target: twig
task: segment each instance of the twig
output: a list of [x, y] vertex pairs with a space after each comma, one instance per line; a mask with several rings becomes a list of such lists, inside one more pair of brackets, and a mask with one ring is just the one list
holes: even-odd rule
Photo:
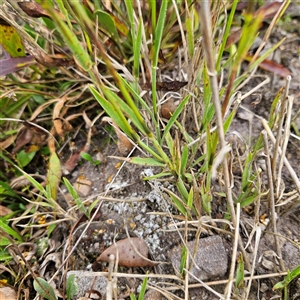
[[201, 280], [193, 274], [187, 270], [184, 270], [190, 274], [190, 276], [191, 276], [200, 283], [201, 283], [203, 287], [204, 287], [211, 292], [221, 299], [225, 299], [223, 295], [220, 294], [211, 288], [207, 285]]
[[[207, 66], [207, 70], [210, 80], [212, 91], [212, 97], [215, 109], [216, 119], [218, 131], [218, 135], [220, 144], [222, 150], [226, 145], [226, 143], [224, 135], [223, 120], [219, 96], [218, 84], [217, 75], [215, 68], [215, 63], [213, 53], [214, 53], [212, 43], [211, 30], [210, 1], [202, 1], [201, 4], [200, 14], [201, 22], [201, 26], [203, 38], [203, 46], [206, 59]], [[223, 159], [223, 168], [225, 185], [227, 200], [229, 206], [232, 219], [235, 229], [237, 225], [236, 221], [236, 217], [232, 195], [230, 177], [227, 159]], [[246, 252], [245, 251], [240, 237], [239, 240], [239, 247], [240, 247], [245, 261], [246, 267], [250, 270], [251, 266]]]
[[274, 150], [272, 161], [272, 174], [274, 181], [277, 177], [276, 176], [276, 166], [278, 155], [278, 153], [281, 141], [282, 130], [284, 119], [287, 103], [287, 94], [288, 88], [290, 81], [291, 76], [287, 76], [286, 81], [287, 79], [285, 94], [282, 101], [279, 116], [279, 120], [277, 126], [277, 130], [276, 141], [275, 145]]
[[236, 221], [235, 234], [234, 239], [232, 256], [231, 263], [230, 271], [229, 276], [228, 283], [225, 289], [225, 298], [226, 300], [230, 300], [231, 293], [234, 276], [236, 262], [237, 254], [238, 243], [239, 233], [240, 212], [240, 203], [237, 203], [237, 210]]
[[288, 143], [289, 141], [290, 133], [291, 119], [293, 103], [294, 98], [292, 96], [288, 96], [287, 99], [287, 108], [285, 125], [284, 134], [284, 140], [282, 148], [282, 153], [280, 159], [279, 165], [278, 167], [277, 182], [276, 197], [279, 198], [280, 187], [282, 168], [284, 163], [284, 159], [287, 148]]
[[[285, 156], [284, 157], [284, 163], [290, 174], [297, 188], [298, 192], [300, 192], [300, 181], [296, 173]], [[276, 140], [271, 130], [268, 125], [267, 121], [263, 118], [260, 118], [263, 125], [272, 143], [275, 144], [276, 142]], [[280, 155], [282, 154], [282, 151], [280, 147], [278, 150]]]
[[276, 218], [274, 194], [274, 186], [273, 182], [271, 166], [271, 162], [269, 152], [269, 147], [268, 143], [267, 134], [265, 130], [263, 130], [262, 133], [264, 141], [264, 147], [265, 157], [266, 161], [267, 173], [269, 188], [269, 209], [271, 213], [271, 223], [275, 234], [274, 237], [276, 250], [279, 257], [280, 265], [281, 270], [284, 271], [285, 269], [284, 263], [282, 259], [281, 247], [280, 249], [278, 238], [276, 234], [277, 234]]
[[252, 284], [251, 284], [254, 277], [254, 273], [256, 265], [256, 261], [258, 250], [259, 243], [261, 236], [261, 228], [259, 224], [260, 223], [255, 223], [255, 227], [254, 229], [256, 233], [255, 243], [254, 254], [252, 266], [250, 277], [247, 288], [246, 292], [246, 296], [245, 299], [248, 299], [248, 295], [249, 295]]
[[115, 257], [112, 253], [109, 257], [108, 275], [107, 277], [108, 279], [106, 291], [106, 299], [108, 300], [112, 300], [113, 290], [113, 279], [112, 275], [113, 271]]

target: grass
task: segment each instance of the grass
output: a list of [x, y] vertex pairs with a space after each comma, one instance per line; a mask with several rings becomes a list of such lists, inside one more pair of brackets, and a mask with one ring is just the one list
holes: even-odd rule
[[[269, 78], [248, 93], [242, 94], [241, 89], [256, 75], [260, 62], [281, 45], [283, 40], [273, 46], [270, 51], [259, 56], [261, 49], [257, 50], [246, 68], [244, 62], [270, 9], [267, 5], [254, 12], [246, 9], [243, 13], [237, 11], [237, 0], [226, 6], [216, 2], [210, 8], [206, 2], [200, 3], [188, 1], [145, 1], [146, 10], [139, 2], [125, 1], [120, 4], [114, 0], [105, 5], [101, 2], [54, 1], [39, 1], [40, 5], [34, 8], [39, 15], [38, 19], [26, 14], [16, 3], [7, 0], [8, 6], [1, 8], [1, 19], [15, 30], [35, 62], [3, 77], [1, 84], [0, 111], [1, 144], [0, 199], [3, 205], [10, 208], [12, 212], [1, 218], [0, 259], [6, 269], [10, 269], [20, 243], [31, 240], [34, 228], [40, 228], [48, 239], [58, 223], [66, 221], [71, 224], [74, 220], [58, 202], [62, 182], [75, 200], [75, 207], [93, 221], [92, 210], [99, 202], [94, 201], [89, 210], [65, 175], [71, 173], [81, 157], [95, 166], [101, 165], [101, 161], [95, 159], [88, 153], [92, 139], [92, 133], [103, 114], [117, 134], [119, 153], [128, 148], [128, 157], [117, 157], [123, 161], [155, 168], [159, 172], [143, 180], [168, 180], [175, 189], [164, 189], [176, 212], [184, 217], [187, 223], [199, 220], [204, 216], [214, 217], [213, 205], [217, 200], [226, 201], [225, 219], [231, 222], [235, 236], [229, 277], [223, 299], [229, 299], [234, 293], [246, 300], [250, 294], [251, 281], [255, 280], [254, 267], [250, 262], [239, 232], [241, 208], [258, 205], [267, 195], [271, 214], [271, 225], [275, 238], [277, 252], [280, 257], [275, 216], [275, 201], [285, 194], [276, 178], [281, 178], [283, 164], [287, 167], [296, 186], [295, 191], [300, 191], [299, 180], [284, 155], [287, 148], [292, 111], [292, 98], [289, 94], [288, 82], [274, 98], [268, 120], [261, 120], [266, 130], [255, 142], [245, 141], [234, 132], [234, 138], [243, 141], [246, 151], [240, 157], [238, 150], [228, 143], [228, 133], [239, 109], [244, 109], [241, 101], [269, 82]], [[83, 148], [72, 156], [67, 168], [62, 162], [59, 153], [74, 131], [81, 127], [83, 122], [87, 129], [87, 140]], [[48, 282], [31, 274], [36, 292], [48, 299], [57, 299]], [[7, 271], [10, 285], [24, 287], [22, 279], [33, 266], [26, 261], [26, 268], [18, 271]], [[289, 1], [278, 7], [262, 41], [267, 42], [272, 31], [287, 7]], [[262, 183], [262, 171], [257, 162], [258, 155], [263, 151], [267, 157], [266, 164], [268, 183], [265, 187]], [[179, 104], [173, 108], [166, 106], [169, 118], [162, 118], [161, 110], [168, 95], [173, 100], [179, 99]], [[233, 26], [239, 26], [241, 33], [238, 43], [228, 43]], [[188, 253], [184, 251], [181, 262], [181, 273], [189, 276], [184, 268]], [[52, 220], [40, 225], [36, 220], [43, 215], [50, 215]], [[17, 189], [9, 184], [12, 177], [22, 178]], [[284, 135], [277, 130], [277, 141], [272, 134], [286, 120]], [[239, 167], [240, 178], [232, 174], [232, 163]], [[269, 140], [274, 146], [274, 157], [269, 152]], [[214, 184], [218, 179], [220, 192], [215, 193]], [[233, 189], [233, 182], [239, 180], [240, 189]], [[67, 299], [72, 293], [72, 284], [68, 284]], [[261, 212], [257, 207], [254, 217], [257, 221]], [[244, 269], [252, 275], [245, 282]], [[278, 113], [278, 108], [285, 103], [287, 108]], [[185, 285], [184, 294], [188, 298], [189, 288]], [[139, 149], [130, 156], [131, 147]], [[237, 248], [241, 253], [236, 265]], [[144, 280], [142, 296], [148, 280]], [[236, 279], [238, 284], [234, 290], [233, 283]], [[12, 246], [13, 252], [7, 249], [8, 244]], [[225, 73], [229, 81], [222, 80]], [[278, 170], [277, 157], [281, 157]], [[282, 260], [280, 270], [285, 271]], [[252, 229], [258, 235], [258, 227]], [[181, 81], [185, 86], [178, 89]]]

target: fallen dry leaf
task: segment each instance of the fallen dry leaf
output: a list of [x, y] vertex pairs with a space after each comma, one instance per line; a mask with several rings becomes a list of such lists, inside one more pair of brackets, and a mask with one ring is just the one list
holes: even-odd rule
[[[45, 17], [51, 19], [51, 17], [49, 13], [39, 4], [33, 1], [27, 1], [25, 2], [18, 2], [19, 7], [29, 16], [34, 18]], [[56, 10], [56, 13], [63, 19], [61, 20], [65, 20], [65, 17], [60, 11]]]
[[148, 249], [147, 245], [143, 239], [135, 237], [131, 238], [127, 238], [119, 241], [108, 248], [97, 258], [97, 261], [109, 262], [109, 257], [112, 253], [116, 258], [118, 252], [118, 263], [120, 266], [133, 267], [139, 267], [152, 266], [156, 264], [148, 260]]
[[102, 122], [107, 122], [109, 123], [113, 126], [116, 133], [118, 137], [118, 141], [117, 144], [120, 154], [125, 157], [126, 156], [130, 153], [134, 146], [130, 139], [122, 132], [116, 123], [112, 118], [107, 117], [103, 117], [102, 120]]
[[0, 299], [3, 300], [17, 300], [17, 295], [14, 289], [10, 287], [6, 286], [7, 287], [1, 287], [0, 290]]
[[262, 13], [264, 19], [270, 18], [274, 17], [280, 8], [282, 4], [282, 3], [278, 1], [273, 1], [275, 2], [267, 3], [262, 6], [256, 11], [256, 15], [259, 15], [257, 14]]
[[93, 184], [92, 181], [81, 177], [78, 177], [74, 185], [74, 188], [80, 196], [85, 197], [87, 197], [90, 193], [92, 185]]
[[[291, 75], [291, 71], [286, 68], [282, 65], [275, 62], [271, 60], [265, 59], [259, 65], [259, 67], [267, 71], [272, 72], [280, 76], [285, 78], [286, 76]], [[251, 61], [251, 60], [253, 56], [251, 55], [247, 55], [246, 58], [246, 60]]]
[[[171, 81], [169, 82], [156, 82], [156, 90], [159, 91], [173, 91], [175, 92], [179, 90], [186, 85], [187, 85], [188, 82], [175, 81]], [[146, 90], [151, 90], [152, 86], [152, 84], [151, 83], [147, 83], [143, 85], [142, 84], [142, 88]]]
[[0, 205], [0, 216], [5, 216], [13, 212], [12, 211], [12, 210], [2, 205]]
[[169, 100], [162, 104], [161, 109], [161, 114], [164, 119], [168, 119], [169, 120], [174, 112], [176, 110], [177, 106], [174, 102], [174, 100], [173, 98], [169, 99]]

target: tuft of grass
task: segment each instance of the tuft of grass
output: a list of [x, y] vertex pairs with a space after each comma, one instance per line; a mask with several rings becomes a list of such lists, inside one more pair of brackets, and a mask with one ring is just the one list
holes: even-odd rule
[[[0, 219], [1, 230], [7, 237], [0, 239], [0, 259], [8, 266], [14, 260], [5, 248], [13, 239], [16, 244], [29, 241], [35, 228], [44, 228], [47, 236], [51, 235], [57, 223], [72, 220], [57, 201], [61, 194], [60, 187], [62, 181], [75, 201], [76, 209], [89, 217], [97, 201], [95, 201], [88, 210], [68, 179], [63, 174], [62, 151], [74, 132], [85, 123], [90, 134], [84, 150], [77, 155], [95, 166], [101, 162], [93, 160], [88, 151], [92, 131], [101, 115], [107, 114], [129, 141], [139, 149], [131, 156], [117, 158], [124, 161], [155, 168], [156, 174], [143, 180], [168, 180], [174, 189], [164, 188], [164, 192], [177, 213], [182, 215], [186, 221], [199, 220], [203, 215], [211, 218], [216, 198], [226, 201], [225, 218], [229, 219], [237, 230], [240, 224], [236, 222], [236, 206], [244, 207], [258, 203], [269, 191], [261, 185], [262, 170], [257, 166], [257, 158], [266, 146], [262, 134], [253, 144], [251, 140], [245, 143], [245, 153], [235, 158], [232, 145], [228, 145], [228, 134], [238, 109], [244, 109], [241, 101], [269, 82], [266, 80], [245, 95], [239, 93], [254, 75], [261, 62], [282, 44], [283, 39], [259, 57], [260, 48], [252, 58], [247, 55], [259, 33], [264, 19], [269, 11], [264, 7], [254, 12], [250, 6], [244, 13], [237, 12], [238, 1], [226, 4], [216, 2], [211, 4], [189, 0], [185, 1], [112, 1], [107, 5], [107, 1], [38, 1], [43, 14], [37, 18], [29, 17], [15, 2], [8, 0], [1, 10], [1, 19], [14, 28], [35, 62], [12, 74], [7, 74], [0, 84], [0, 140], [1, 144], [0, 199], [4, 204], [22, 202], [23, 208], [13, 204], [15, 210], [12, 214]], [[273, 100], [268, 121], [264, 123], [266, 130], [276, 130], [291, 116], [283, 110], [277, 114], [283, 98], [288, 96], [288, 87], [284, 93], [282, 88]], [[244, 268], [250, 271], [251, 267], [238, 233], [236, 243], [241, 249], [236, 275], [238, 289], [244, 284]], [[48, 299], [57, 299], [48, 282], [43, 279], [35, 277], [33, 285], [38, 294]], [[270, 168], [272, 175], [269, 179], [269, 187], [278, 174], [276, 167], [276, 156], [282, 154], [279, 143], [286, 146], [289, 138], [288, 133], [275, 143], [275, 157]], [[269, 35], [289, 3], [281, 5], [264, 38], [264, 44], [268, 39]], [[232, 192], [235, 179], [232, 172], [232, 163], [238, 164], [241, 176], [239, 188]], [[177, 102], [166, 120], [161, 113], [163, 105], [171, 100]], [[240, 38], [238, 43], [231, 42], [231, 34], [236, 24], [240, 24]], [[9, 185], [11, 178], [23, 176], [21, 190]], [[37, 218], [46, 214], [51, 215], [51, 220], [45, 224], [37, 224]], [[69, 300], [76, 287], [68, 280], [66, 293]], [[182, 275], [188, 254], [184, 247], [180, 269]], [[143, 298], [148, 283], [145, 277], [139, 299]], [[180, 89], [173, 86], [178, 82], [185, 85]], [[213, 190], [218, 180], [220, 191]], [[28, 270], [19, 270], [24, 278]], [[299, 190], [299, 183], [294, 175], [293, 179]], [[274, 185], [279, 195], [279, 182]], [[168, 88], [159, 88], [163, 82]], [[248, 67], [244, 67], [245, 60], [249, 62]], [[228, 77], [228, 81], [223, 80], [224, 74]]]

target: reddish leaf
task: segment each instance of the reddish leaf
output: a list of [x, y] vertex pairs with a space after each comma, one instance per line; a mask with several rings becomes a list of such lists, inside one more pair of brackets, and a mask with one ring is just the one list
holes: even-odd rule
[[144, 258], [148, 258], [148, 249], [147, 245], [143, 239], [135, 237], [131, 238], [127, 238], [119, 241], [115, 244], [106, 249], [97, 259], [97, 261], [102, 261], [109, 262], [109, 257], [112, 253], [116, 258], [118, 252], [118, 259], [119, 257], [118, 263], [120, 266], [133, 267], [139, 267], [152, 266], [156, 264]]
[[29, 1], [31, 2], [18, 2], [19, 7], [29, 16], [34, 18], [43, 17], [48, 17], [49, 19], [49, 14], [43, 9], [41, 5], [33, 1]]
[[17, 137], [15, 146], [12, 152], [13, 153], [15, 153], [19, 151], [24, 146], [30, 143], [39, 147], [40, 147], [45, 143], [48, 136], [46, 132], [39, 128], [33, 125], [26, 121], [23, 122], [24, 126], [20, 131], [18, 137]]
[[77, 165], [81, 158], [81, 153], [84, 152], [88, 152], [89, 147], [89, 143], [86, 143], [86, 144], [81, 150], [77, 151], [70, 156], [68, 160], [64, 163], [62, 167], [63, 171], [63, 174], [66, 175], [70, 174], [74, 169]]
[[12, 151], [13, 154], [18, 152], [24, 146], [31, 142], [31, 141], [33, 137], [33, 133], [29, 128], [23, 127], [20, 131], [20, 132], [16, 140], [15, 146]]
[[240, 40], [242, 29], [239, 29], [235, 31], [230, 34], [227, 39], [225, 48], [227, 48], [233, 44], [234, 44]]
[[[266, 59], [260, 63], [259, 66], [261, 68], [267, 71], [272, 72], [282, 77], [287, 77], [285, 76], [291, 75], [291, 71], [279, 64], [271, 60]], [[246, 59], [249, 61], [253, 58], [252, 57], [251, 55], [247, 55]]]
[[271, 2], [266, 4], [262, 6], [256, 11], [256, 15], [259, 15], [257, 14], [262, 13], [263, 17], [263, 19], [272, 18], [275, 16], [282, 4], [283, 3], [278, 1], [276, 2]]
[[[44, 17], [51, 18], [48, 12], [39, 4], [33, 1], [29, 1], [24, 2], [18, 2], [19, 7], [29, 16], [35, 18]], [[58, 13], [62, 20], [65, 20], [65, 18], [63, 14], [60, 11], [56, 10], [57, 14]]]
[[16, 58], [8, 57], [8, 53], [5, 57], [5, 59], [0, 60], [0, 66], [1, 64], [0, 72], [0, 76], [5, 76], [5, 75], [13, 73], [17, 71], [34, 63], [35, 63], [33, 56], [19, 57]]

